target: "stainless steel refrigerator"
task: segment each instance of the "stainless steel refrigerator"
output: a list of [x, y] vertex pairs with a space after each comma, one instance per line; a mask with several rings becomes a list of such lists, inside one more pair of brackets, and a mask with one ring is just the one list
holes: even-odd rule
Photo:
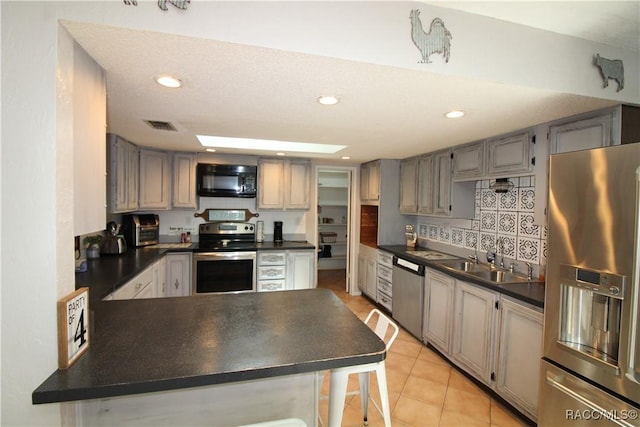
[[548, 222], [548, 259], [545, 303], [543, 355], [540, 380], [538, 426], [640, 426], [640, 337], [639, 246], [638, 213], [640, 209], [640, 143], [552, 155], [550, 160]]

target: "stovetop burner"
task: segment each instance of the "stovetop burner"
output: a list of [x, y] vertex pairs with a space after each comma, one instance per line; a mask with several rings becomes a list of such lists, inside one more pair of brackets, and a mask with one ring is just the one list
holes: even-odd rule
[[255, 231], [254, 224], [241, 222], [216, 222], [200, 224], [199, 229], [199, 248], [207, 250], [249, 250], [255, 246]]

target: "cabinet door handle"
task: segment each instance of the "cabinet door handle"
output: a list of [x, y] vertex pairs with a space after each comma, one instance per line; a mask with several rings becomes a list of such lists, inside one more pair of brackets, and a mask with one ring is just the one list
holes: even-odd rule
[[175, 288], [178, 289], [180, 287], [178, 279], [176, 279], [175, 284]]

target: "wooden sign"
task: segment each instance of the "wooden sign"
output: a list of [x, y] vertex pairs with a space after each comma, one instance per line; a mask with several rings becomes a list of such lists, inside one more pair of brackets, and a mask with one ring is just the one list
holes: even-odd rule
[[85, 287], [79, 289], [58, 301], [57, 305], [58, 317], [58, 356], [60, 369], [65, 369], [71, 366], [89, 347], [90, 342], [89, 323], [89, 288]]

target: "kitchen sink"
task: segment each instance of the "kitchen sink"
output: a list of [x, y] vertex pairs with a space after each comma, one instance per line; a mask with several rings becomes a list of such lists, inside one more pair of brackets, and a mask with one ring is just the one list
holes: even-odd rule
[[479, 271], [488, 271], [489, 267], [487, 265], [476, 263], [472, 261], [458, 260], [452, 261], [444, 261], [439, 264], [445, 267], [458, 271], [466, 272]]
[[488, 264], [476, 263], [472, 261], [460, 260], [445, 260], [438, 264], [444, 267], [456, 271], [470, 277], [476, 278], [488, 282], [496, 284], [509, 284], [535, 282], [535, 280], [530, 280], [524, 275], [497, 268]]
[[530, 281], [526, 276], [502, 270], [486, 270], [482, 271], [472, 271], [468, 273], [472, 275], [486, 281], [497, 283], [525, 283]]

